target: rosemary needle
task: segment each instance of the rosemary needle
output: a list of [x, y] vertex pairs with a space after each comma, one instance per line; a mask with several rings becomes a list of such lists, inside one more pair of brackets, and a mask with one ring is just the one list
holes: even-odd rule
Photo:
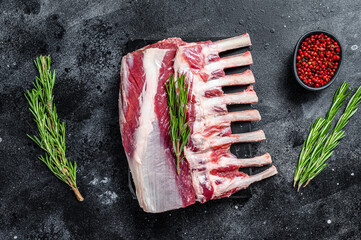
[[34, 61], [40, 76], [35, 78], [34, 87], [31, 91], [27, 90], [25, 96], [29, 103], [31, 111], [35, 118], [39, 132], [39, 137], [28, 135], [34, 142], [46, 152], [44, 156], [40, 156], [39, 159], [44, 162], [53, 173], [57, 177], [62, 181], [70, 186], [74, 192], [78, 201], [82, 201], [84, 200], [77, 187], [76, 182], [76, 162], [73, 163], [65, 157], [65, 123], [60, 123], [53, 100], [53, 89], [55, 81], [55, 71], [52, 73], [50, 69], [51, 60], [49, 56], [40, 56]]
[[188, 141], [190, 133], [190, 129], [188, 125], [187, 118], [187, 112], [188, 90], [188, 86], [184, 75], [179, 76], [175, 82], [174, 74], [171, 74], [168, 80], [168, 84], [166, 81], [165, 85], [168, 96], [168, 103], [170, 118], [170, 134], [172, 142], [173, 150], [176, 156], [176, 168], [178, 175], [180, 170], [180, 162], [185, 156], [181, 157], [184, 148]]

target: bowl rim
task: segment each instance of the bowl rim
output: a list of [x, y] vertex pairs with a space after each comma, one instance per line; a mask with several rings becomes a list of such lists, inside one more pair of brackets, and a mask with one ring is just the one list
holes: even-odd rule
[[[330, 33], [329, 31], [321, 30], [312, 30], [314, 31], [309, 31], [304, 34], [299, 38], [297, 42], [294, 50], [293, 63], [293, 71], [296, 79], [299, 84], [306, 89], [312, 91], [317, 91], [325, 89], [331, 85], [336, 79], [341, 68], [342, 64], [343, 54], [343, 50], [341, 44], [341, 42], [336, 38], [334, 34]], [[335, 74], [327, 84], [321, 87], [315, 88], [316, 87], [311, 87], [305, 84], [299, 77], [297, 71], [296, 62], [297, 64], [297, 56], [298, 50], [302, 42], [308, 37], [314, 34], [321, 34], [319, 33], [323, 33], [327, 35], [337, 42], [340, 48], [340, 55], [339, 64], [336, 70]]]

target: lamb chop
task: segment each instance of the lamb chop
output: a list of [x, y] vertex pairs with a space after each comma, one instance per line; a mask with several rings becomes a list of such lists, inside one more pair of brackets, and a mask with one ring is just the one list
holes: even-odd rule
[[[249, 69], [240, 74], [225, 76], [224, 69], [239, 66], [252, 64], [252, 58], [250, 52], [224, 58], [219, 57], [219, 52], [251, 45], [248, 34], [212, 43], [211, 41], [195, 43], [187, 43], [178, 38], [170, 38], [142, 48], [123, 57], [122, 61], [120, 94], [119, 101], [120, 127], [123, 144], [136, 188], [137, 197], [140, 205], [146, 212], [161, 212], [188, 206], [198, 201], [203, 203], [209, 200], [228, 196], [237, 191], [246, 188], [252, 183], [274, 175], [278, 172], [274, 166], [260, 173], [250, 176], [239, 171], [240, 167], [261, 166], [271, 163], [271, 158], [269, 154], [247, 159], [238, 159], [229, 151], [231, 143], [242, 142], [255, 142], [265, 140], [265, 134], [260, 130], [248, 133], [236, 134], [231, 134], [230, 123], [236, 121], [258, 121], [262, 118], [257, 110], [250, 110], [228, 113], [226, 106], [230, 104], [244, 104], [255, 103], [259, 100], [251, 85], [241, 93], [223, 94], [222, 86], [253, 84], [255, 80], [252, 73]], [[189, 87], [188, 120], [191, 131], [190, 139], [184, 150], [185, 158], [180, 163], [180, 172], [177, 174], [169, 131], [170, 124], [165, 83], [172, 72], [176, 75], [185, 74]]]

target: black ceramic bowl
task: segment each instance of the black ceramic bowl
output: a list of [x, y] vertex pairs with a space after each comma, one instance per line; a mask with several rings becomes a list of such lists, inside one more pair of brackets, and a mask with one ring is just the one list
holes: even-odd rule
[[[300, 37], [295, 47], [293, 59], [293, 69], [295, 77], [299, 84], [307, 90], [316, 91], [322, 90], [330, 86], [336, 79], [341, 67], [342, 59], [342, 47], [339, 40], [333, 35], [331, 33], [324, 31], [319, 30], [317, 31], [312, 31], [307, 33]], [[323, 33], [326, 35], [330, 37], [337, 42], [340, 48], [340, 58], [338, 61], [339, 64], [334, 75], [331, 79], [327, 84], [320, 87], [311, 87], [305, 84], [299, 77], [297, 71], [297, 66], [296, 68], [298, 50], [305, 39], [314, 34], [320, 34]]]

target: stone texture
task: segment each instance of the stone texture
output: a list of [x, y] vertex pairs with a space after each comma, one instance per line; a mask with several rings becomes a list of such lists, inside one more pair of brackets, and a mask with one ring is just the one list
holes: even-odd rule
[[[299, 195], [292, 187], [292, 177], [303, 140], [311, 123], [326, 112], [334, 92], [344, 79], [355, 87], [360, 85], [361, 54], [360, 49], [361, 25], [361, 5], [355, 1], [173, 1], [46, 1], [42, 0], [20, 1], [2, 0], [0, 4], [0, 157], [0, 239], [240, 239], [360, 239], [361, 144], [360, 124], [361, 113], [357, 113], [346, 128], [347, 135], [329, 161], [329, 166]], [[251, 199], [224, 199], [161, 214], [146, 214], [131, 197], [127, 184], [127, 163], [122, 149], [118, 123], [117, 105], [119, 82], [120, 61], [129, 39], [161, 39], [173, 36], [188, 38], [228, 37], [247, 32], [251, 33], [254, 63], [252, 68], [257, 80], [255, 88], [261, 101], [255, 106], [261, 113], [263, 120], [253, 127], [263, 129], [268, 137], [267, 141], [253, 146], [253, 154], [270, 152], [279, 171], [278, 176], [253, 185]], [[78, 184], [86, 201], [78, 203], [70, 190], [52, 175], [37, 156], [43, 153], [26, 137], [26, 133], [34, 133], [36, 129], [24, 95], [25, 89], [29, 89], [36, 74], [32, 61], [40, 54], [50, 54], [57, 77], [54, 95], [59, 117], [67, 123], [67, 155], [78, 163]], [[322, 92], [308, 92], [299, 87], [292, 75], [291, 63], [294, 45], [302, 34], [312, 29], [323, 29], [334, 33], [340, 40], [344, 49], [344, 62], [337, 82]]]

